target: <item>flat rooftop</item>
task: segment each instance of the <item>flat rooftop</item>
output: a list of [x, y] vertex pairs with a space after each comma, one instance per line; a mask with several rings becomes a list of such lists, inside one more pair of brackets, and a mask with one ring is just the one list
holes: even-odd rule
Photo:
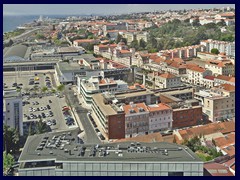
[[[76, 62], [69, 62], [71, 63], [65, 62], [59, 62], [58, 65], [60, 71], [63, 72], [68, 72], [85, 71], [86, 69], [90, 69], [89, 67], [85, 66], [81, 66]], [[84, 69], [81, 69], [82, 68]]]
[[100, 93], [92, 95], [92, 98], [101, 110], [102, 111], [104, 115], [108, 116], [109, 115], [116, 115], [117, 113], [112, 107], [112, 106], [108, 104], [104, 104], [104, 98], [102, 94]]
[[156, 162], [163, 161], [161, 162], [170, 161], [179, 162], [183, 161], [198, 162], [202, 162], [190, 149], [185, 146], [164, 142], [143, 143], [135, 142], [120, 142], [101, 144], [82, 144], [78, 143], [78, 138], [77, 136], [79, 128], [71, 131], [49, 133], [31, 136], [29, 136], [26, 142], [22, 152], [19, 159], [19, 162], [29, 162], [38, 161], [55, 160], [56, 162], [71, 161], [84, 161], [82, 162], [91, 161], [120, 161], [129, 161], [144, 162], [142, 161], [151, 162]]
[[143, 90], [145, 91], [131, 92], [131, 91], [124, 93], [118, 94], [120, 93], [116, 93], [116, 97], [117, 99], [120, 98], [136, 97], [138, 96], [151, 95], [156, 94], [154, 92], [147, 90]]

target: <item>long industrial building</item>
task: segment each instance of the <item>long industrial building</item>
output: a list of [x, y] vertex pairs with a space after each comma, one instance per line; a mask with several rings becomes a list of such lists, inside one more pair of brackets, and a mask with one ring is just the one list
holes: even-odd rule
[[29, 136], [21, 154], [19, 160], [20, 164], [19, 173], [20, 176], [203, 176], [203, 163], [190, 149], [185, 146], [163, 142], [144, 143], [134, 142], [109, 143], [103, 144], [80, 144], [78, 140], [78, 129], [67, 132], [57, 132], [39, 135]]

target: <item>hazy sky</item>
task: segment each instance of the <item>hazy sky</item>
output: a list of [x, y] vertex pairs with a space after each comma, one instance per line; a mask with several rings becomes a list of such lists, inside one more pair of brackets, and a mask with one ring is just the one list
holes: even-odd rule
[[165, 10], [174, 9], [178, 10], [183, 9], [194, 9], [203, 8], [226, 7], [235, 7], [235, 4], [3, 4], [3, 14], [6, 15], [53, 15], [60, 14], [58, 15], [81, 14], [113, 14], [118, 13], [116, 14], [135, 12], [142, 12], [158, 10]]

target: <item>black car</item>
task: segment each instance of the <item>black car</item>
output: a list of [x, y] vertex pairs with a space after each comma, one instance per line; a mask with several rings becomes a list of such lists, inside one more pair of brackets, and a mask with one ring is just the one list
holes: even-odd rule
[[51, 108], [48, 104], [46, 107], [50, 110]]
[[97, 133], [100, 132], [100, 131], [97, 127], [95, 130]]
[[[49, 103], [52, 103], [51, 99], [50, 101], [49, 99]], [[50, 107], [49, 104], [48, 106]]]
[[100, 135], [99, 136], [101, 140], [105, 140], [105, 138], [102, 134]]

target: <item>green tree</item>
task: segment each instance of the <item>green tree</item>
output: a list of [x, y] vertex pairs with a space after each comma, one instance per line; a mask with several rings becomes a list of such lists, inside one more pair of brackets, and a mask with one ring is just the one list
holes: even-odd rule
[[57, 90], [61, 92], [64, 90], [65, 86], [63, 84], [59, 84], [61, 85], [57, 86]]
[[44, 93], [49, 89], [45, 86], [41, 88], [41, 91]]
[[6, 152], [7, 153], [11, 153], [9, 152], [15, 153], [19, 151], [19, 133], [18, 129], [15, 129], [11, 128], [5, 124], [3, 126], [3, 135], [4, 149]]
[[141, 38], [139, 42], [139, 46], [144, 49], [145, 49], [147, 44], [146, 43], [142, 38]]
[[36, 124], [36, 134], [41, 134], [49, 131], [47, 130], [49, 129], [46, 123], [41, 120], [43, 119], [40, 119]]
[[8, 170], [13, 166], [15, 161], [13, 156], [5, 151], [3, 153], [3, 162], [4, 168], [3, 169], [5, 174], [7, 174]]
[[116, 39], [116, 43], [118, 43], [122, 40], [123, 36], [119, 34], [118, 35]]
[[213, 48], [212, 50], [211, 48], [211, 53], [215, 54], [219, 54], [219, 50], [215, 48]]
[[135, 50], [138, 50], [139, 49], [139, 45], [137, 40], [135, 39], [131, 42], [130, 47], [137, 49]]
[[224, 20], [222, 19], [221, 21], [217, 23], [217, 27], [218, 26], [222, 27], [227, 25], [226, 24]]
[[30, 122], [28, 132], [29, 137], [30, 136], [34, 134], [33, 125], [32, 127], [32, 122]]
[[55, 89], [51, 89], [52, 94], [53, 93], [56, 93], [56, 90]]

